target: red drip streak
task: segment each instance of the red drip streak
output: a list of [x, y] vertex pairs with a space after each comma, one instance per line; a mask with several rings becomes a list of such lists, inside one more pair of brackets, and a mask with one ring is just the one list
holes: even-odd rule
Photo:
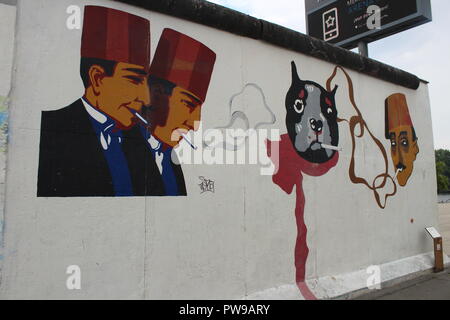
[[305, 174], [316, 177], [324, 175], [331, 169], [337, 165], [340, 153], [336, 152], [333, 158], [326, 163], [322, 164], [316, 164], [308, 162], [299, 156], [294, 149], [288, 135], [282, 135], [278, 146], [279, 152], [278, 157], [273, 157], [272, 152], [272, 145], [279, 142], [267, 141], [268, 156], [270, 157], [276, 168], [276, 173], [273, 177], [273, 182], [288, 194], [292, 194], [294, 186], [296, 186], [296, 204], [295, 213], [297, 228], [297, 236], [294, 255], [296, 271], [296, 283], [303, 297], [308, 300], [315, 300], [316, 298], [310, 290], [305, 282], [306, 272], [306, 264], [309, 253], [309, 249], [307, 243], [307, 227], [304, 220], [305, 197], [303, 190], [303, 174]]

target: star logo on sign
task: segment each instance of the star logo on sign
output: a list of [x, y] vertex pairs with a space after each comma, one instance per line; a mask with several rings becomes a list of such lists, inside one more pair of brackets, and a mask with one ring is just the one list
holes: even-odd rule
[[330, 28], [334, 26], [336, 18], [332, 16], [329, 16], [325, 23], [326, 23], [327, 28]]

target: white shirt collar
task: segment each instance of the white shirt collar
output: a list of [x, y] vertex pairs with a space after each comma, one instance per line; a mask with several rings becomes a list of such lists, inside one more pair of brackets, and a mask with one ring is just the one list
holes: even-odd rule
[[154, 136], [150, 134], [150, 136], [148, 140], [147, 140], [151, 148], [156, 151], [160, 150], [161, 146], [161, 142], [157, 140]]
[[91, 117], [95, 120], [101, 124], [105, 124], [108, 119], [107, 118], [104, 114], [92, 107], [89, 102], [86, 101], [84, 97], [81, 98], [81, 99], [86, 110]]
[[[91, 106], [84, 98], [81, 98], [81, 99], [86, 110], [91, 117], [96, 121], [101, 124], [105, 124], [108, 120], [108, 118], [102, 113]], [[100, 133], [99, 137], [101, 145], [104, 150], [108, 150], [110, 145], [112, 141], [111, 135], [106, 131], [115, 125], [113, 123], [108, 126], [100, 131]], [[122, 141], [121, 137], [118, 137], [118, 142], [121, 143]]]
[[161, 152], [162, 143], [156, 138], [152, 135], [150, 134], [149, 138], [147, 140], [148, 143], [151, 148], [155, 153], [155, 161], [157, 166], [160, 173], [161, 175], [163, 171], [163, 169], [162, 164], [164, 155], [165, 154]]

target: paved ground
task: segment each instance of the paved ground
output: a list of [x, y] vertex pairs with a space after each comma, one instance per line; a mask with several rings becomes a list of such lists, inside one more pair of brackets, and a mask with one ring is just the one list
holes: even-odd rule
[[447, 271], [437, 274], [430, 274], [401, 284], [387, 289], [383, 289], [361, 297], [354, 300], [450, 300], [450, 269], [445, 270]]
[[440, 222], [439, 231], [440, 231], [444, 241], [444, 252], [448, 255], [450, 256], [450, 203], [448, 204], [439, 204], [439, 224]]
[[[450, 269], [445, 270], [447, 271], [437, 274], [428, 274], [417, 279], [406, 282], [396, 286], [371, 293], [355, 299], [356, 300], [450, 300]], [[439, 204], [439, 229], [444, 241], [444, 252], [450, 256], [450, 203], [448, 204]]]

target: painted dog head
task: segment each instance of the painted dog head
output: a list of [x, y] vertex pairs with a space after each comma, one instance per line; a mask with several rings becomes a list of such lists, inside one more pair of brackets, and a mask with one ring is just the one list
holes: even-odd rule
[[290, 139], [295, 149], [300, 156], [306, 160], [313, 163], [324, 163], [330, 160], [336, 152], [333, 148], [338, 146], [339, 140], [339, 134], [337, 120], [337, 111], [335, 103], [335, 96], [337, 89], [337, 85], [332, 92], [326, 91], [323, 87], [316, 83], [311, 81], [304, 81], [300, 80], [295, 63], [292, 61], [292, 83], [286, 97], [286, 107], [287, 111], [286, 124]]

